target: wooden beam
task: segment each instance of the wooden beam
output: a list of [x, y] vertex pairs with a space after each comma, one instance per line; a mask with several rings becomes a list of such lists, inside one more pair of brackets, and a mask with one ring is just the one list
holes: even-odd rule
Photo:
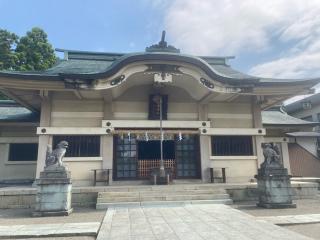
[[200, 132], [202, 135], [228, 135], [247, 136], [262, 136], [266, 134], [266, 129], [262, 128], [202, 128], [201, 127]]
[[[160, 124], [158, 120], [103, 120], [102, 123], [102, 127], [119, 128], [133, 128], [131, 129], [138, 128], [144, 129], [155, 128], [159, 128]], [[184, 129], [193, 128], [197, 129], [205, 126], [209, 127], [210, 125], [210, 121], [180, 121], [164, 120], [163, 123], [163, 127], [166, 128]]]
[[39, 93], [40, 98], [43, 99], [48, 99], [49, 95], [49, 91], [47, 90], [40, 90]]
[[228, 98], [226, 100], [227, 102], [231, 102], [237, 98], [238, 96], [239, 98], [239, 94], [236, 94], [232, 95]]
[[106, 135], [112, 133], [107, 133], [106, 128], [92, 127], [38, 127], [37, 130], [37, 134], [40, 135], [86, 135]]
[[222, 93], [214, 92], [210, 92], [207, 94], [198, 101], [199, 104], [206, 104], [208, 103], [213, 99], [221, 94]]

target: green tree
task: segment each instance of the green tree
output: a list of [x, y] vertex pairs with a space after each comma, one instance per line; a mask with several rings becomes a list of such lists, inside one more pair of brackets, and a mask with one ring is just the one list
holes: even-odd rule
[[18, 43], [19, 37], [15, 34], [3, 29], [0, 29], [0, 70], [4, 70], [4, 69], [8, 70], [12, 70], [16, 68], [16, 63], [17, 65], [18, 59], [16, 53], [15, 54], [14, 49], [17, 43]]
[[32, 28], [32, 30], [27, 32], [26, 36], [21, 37], [19, 41], [15, 50], [16, 54], [18, 58], [18, 63], [16, 69], [21, 71], [30, 70], [44, 70], [50, 68], [56, 61], [56, 57], [52, 45], [48, 42], [47, 35], [42, 29], [38, 28]]

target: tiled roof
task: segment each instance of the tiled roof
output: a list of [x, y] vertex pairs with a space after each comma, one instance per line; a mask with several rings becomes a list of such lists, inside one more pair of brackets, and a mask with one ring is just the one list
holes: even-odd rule
[[298, 110], [302, 110], [303, 108], [303, 107], [302, 103], [307, 102], [308, 102], [312, 105], [316, 105], [320, 104], [320, 93], [317, 93], [312, 95], [297, 101], [292, 103], [285, 106], [285, 110], [290, 113]]
[[32, 112], [24, 107], [21, 106], [10, 100], [0, 100], [0, 122], [35, 122], [39, 121], [39, 115], [35, 113]]
[[320, 133], [318, 132], [289, 132], [291, 133], [286, 133], [286, 135], [294, 137], [320, 137]]
[[319, 79], [276, 79], [255, 77], [238, 71], [232, 68], [227, 64], [227, 60], [234, 57], [213, 57], [203, 56], [198, 57], [179, 53], [167, 52], [150, 52], [130, 53], [126, 54], [122, 53], [108, 53], [92, 52], [68, 50], [63, 50], [59, 49], [59, 51], [64, 51], [67, 59], [59, 61], [56, 65], [49, 69], [44, 71], [20, 72], [22, 71], [0, 71], [0, 76], [16, 78], [55, 80], [61, 80], [64, 78], [89, 79], [98, 79], [112, 75], [128, 64], [140, 61], [153, 61], [182, 62], [189, 64], [195, 65], [204, 71], [206, 74], [214, 79], [220, 80], [232, 84], [240, 84], [245, 83], [250, 84], [254, 84], [258, 83], [263, 84], [272, 84], [276, 83], [281, 84], [287, 84], [291, 82], [302, 82], [307, 81], [313, 83], [317, 83]]
[[278, 111], [263, 111], [262, 114], [262, 121], [264, 125], [320, 125], [320, 123], [316, 122], [311, 122], [307, 121], [297, 118], [291, 116], [285, 113]]

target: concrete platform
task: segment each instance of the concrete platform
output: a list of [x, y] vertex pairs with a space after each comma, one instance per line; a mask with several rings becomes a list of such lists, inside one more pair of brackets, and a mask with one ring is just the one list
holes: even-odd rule
[[[219, 189], [225, 190], [230, 196], [233, 201], [248, 201], [252, 200], [255, 201], [258, 199], [256, 183], [233, 183], [221, 184], [195, 183], [189, 184], [179, 183], [166, 186], [141, 185], [119, 186], [121, 185], [106, 186], [95, 186], [73, 187], [72, 192], [72, 207], [80, 207], [82, 206], [87, 207], [95, 206], [97, 202], [97, 196], [99, 192], [121, 191], [141, 191], [151, 189], [157, 189], [161, 192], [165, 187], [169, 187], [177, 191], [182, 187], [190, 189], [196, 189], [199, 191], [206, 188], [208, 185], [219, 191]], [[12, 187], [4, 187], [0, 188], [0, 209], [15, 208], [34, 208], [36, 196], [36, 188], [29, 186], [18, 186]], [[299, 199], [316, 198], [318, 193], [318, 184], [314, 182], [313, 183], [305, 182], [297, 182], [291, 181], [294, 197], [294, 199]]]
[[207, 240], [211, 239], [228, 240], [250, 240], [254, 239], [267, 240], [273, 240], [277, 239], [286, 240], [311, 240], [311, 238], [306, 237], [275, 225], [268, 222], [256, 220], [254, 217], [225, 205], [219, 204], [215, 205], [192, 205], [169, 207], [143, 207], [115, 209], [108, 209], [100, 229], [97, 240], [109, 239], [134, 240], [140, 239], [147, 240], [162, 240], [166, 239], [177, 240]]

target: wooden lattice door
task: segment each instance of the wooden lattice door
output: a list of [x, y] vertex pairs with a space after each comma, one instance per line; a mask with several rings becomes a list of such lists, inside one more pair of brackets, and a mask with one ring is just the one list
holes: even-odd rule
[[199, 144], [199, 139], [197, 135], [188, 135], [188, 136], [179, 141], [176, 141], [176, 177], [179, 178], [196, 178], [200, 177]]

